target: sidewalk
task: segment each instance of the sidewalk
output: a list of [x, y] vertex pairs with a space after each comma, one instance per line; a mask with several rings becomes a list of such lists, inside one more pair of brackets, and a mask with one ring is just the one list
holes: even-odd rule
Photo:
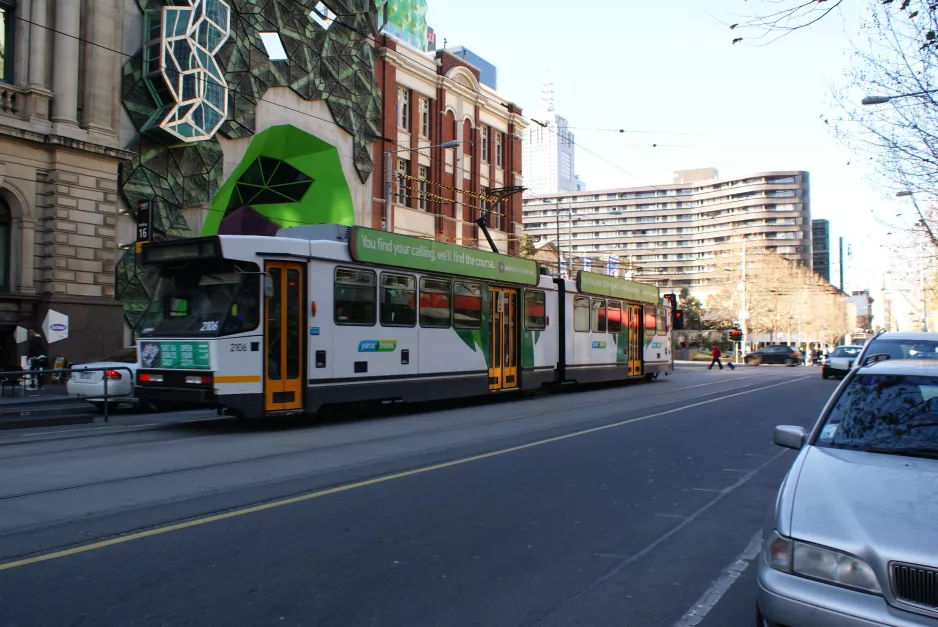
[[93, 422], [96, 408], [86, 401], [68, 396], [65, 384], [48, 384], [41, 390], [26, 389], [24, 394], [23, 386], [4, 387], [3, 395], [0, 399], [0, 430], [38, 426], [51, 426], [69, 424], [83, 424]]

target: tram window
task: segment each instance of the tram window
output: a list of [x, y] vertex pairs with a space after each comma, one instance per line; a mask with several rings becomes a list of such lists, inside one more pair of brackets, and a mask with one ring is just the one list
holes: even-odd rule
[[591, 324], [593, 332], [602, 333], [606, 333], [607, 327], [607, 315], [606, 301], [602, 299], [592, 299], [592, 307]]
[[659, 336], [663, 336], [667, 334], [668, 309], [663, 308], [659, 308], [657, 316], [657, 333]]
[[381, 278], [382, 283], [381, 292], [381, 326], [403, 326], [412, 327], [416, 325], [416, 279], [411, 276], [382, 273]]
[[453, 320], [454, 328], [481, 328], [482, 312], [482, 291], [480, 285], [467, 283], [455, 282], [454, 287]]
[[657, 322], [656, 309], [653, 307], [644, 307], [644, 325], [645, 335], [652, 338], [655, 334], [657, 329]]
[[607, 321], [608, 319], [607, 329], [609, 333], [616, 334], [621, 333], [622, 327], [622, 309], [620, 301], [609, 301], [608, 306]]
[[579, 332], [589, 332], [590, 328], [590, 299], [587, 297], [574, 297], [574, 331]]
[[337, 325], [362, 325], [373, 326], [376, 322], [377, 301], [376, 296], [376, 274], [372, 271], [337, 268], [335, 274], [334, 320]]
[[445, 280], [422, 278], [420, 282], [420, 311], [419, 318], [421, 327], [432, 328], [449, 328], [451, 324], [451, 310], [452, 298], [450, 282]]
[[532, 290], [525, 290], [524, 296], [525, 302], [525, 330], [543, 331], [546, 327], [546, 296], [544, 292]]

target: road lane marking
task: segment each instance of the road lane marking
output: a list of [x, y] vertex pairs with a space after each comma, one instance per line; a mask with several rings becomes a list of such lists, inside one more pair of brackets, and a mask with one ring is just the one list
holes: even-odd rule
[[[530, 627], [537, 627], [552, 617], [565, 606], [575, 602], [582, 596], [602, 583], [618, 574], [621, 570], [642, 558], [666, 541], [688, 526], [731, 493], [748, 482], [760, 472], [788, 452], [787, 450], [782, 450], [754, 469], [741, 478], [735, 483], [723, 490], [710, 501], [702, 506], [681, 522], [676, 525], [653, 541], [644, 548], [625, 559], [604, 575], [598, 578], [571, 597]], [[774, 387], [780, 383], [766, 387]]]
[[721, 575], [715, 579], [694, 605], [672, 627], [693, 627], [699, 624], [740, 577], [755, 557], [759, 554], [761, 547], [761, 532], [757, 532], [743, 551], [725, 568], [721, 571]]
[[[806, 377], [799, 379], [792, 379], [758, 388], [698, 402], [667, 410], [578, 431], [490, 452], [334, 487], [305, 494], [178, 523], [75, 547], [0, 564], [0, 572], [33, 564], [93, 551], [138, 540], [291, 505], [357, 489], [505, 455], [608, 430], [713, 403], [777, 387], [806, 379]], [[736, 488], [745, 483], [760, 470], [779, 457], [783, 451], [725, 489], [711, 501], [663, 536], [614, 570], [610, 575], [649, 551], [662, 541], [689, 523]]]

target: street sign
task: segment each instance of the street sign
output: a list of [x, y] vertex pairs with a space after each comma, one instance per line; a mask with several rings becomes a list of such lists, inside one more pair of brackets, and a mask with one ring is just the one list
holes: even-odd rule
[[150, 241], [152, 236], [152, 207], [150, 201], [139, 201], [137, 207], [137, 222], [136, 245], [136, 249], [139, 254], [143, 244]]

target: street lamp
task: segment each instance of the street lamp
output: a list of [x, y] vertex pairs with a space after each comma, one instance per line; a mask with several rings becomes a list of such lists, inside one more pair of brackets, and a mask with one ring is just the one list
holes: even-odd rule
[[393, 155], [405, 152], [414, 152], [426, 149], [443, 148], [454, 148], [459, 146], [463, 142], [460, 140], [453, 140], [437, 145], [436, 145], [385, 151], [386, 164], [385, 177], [385, 203], [384, 230], [393, 232], [392, 194], [393, 190], [393, 178], [394, 174], [392, 164]]
[[861, 103], [868, 106], [873, 105], [885, 104], [890, 102], [895, 99], [927, 95], [938, 92], [938, 88], [937, 89], [929, 90], [904, 94], [900, 94], [892, 96], [867, 96], [862, 99]]

